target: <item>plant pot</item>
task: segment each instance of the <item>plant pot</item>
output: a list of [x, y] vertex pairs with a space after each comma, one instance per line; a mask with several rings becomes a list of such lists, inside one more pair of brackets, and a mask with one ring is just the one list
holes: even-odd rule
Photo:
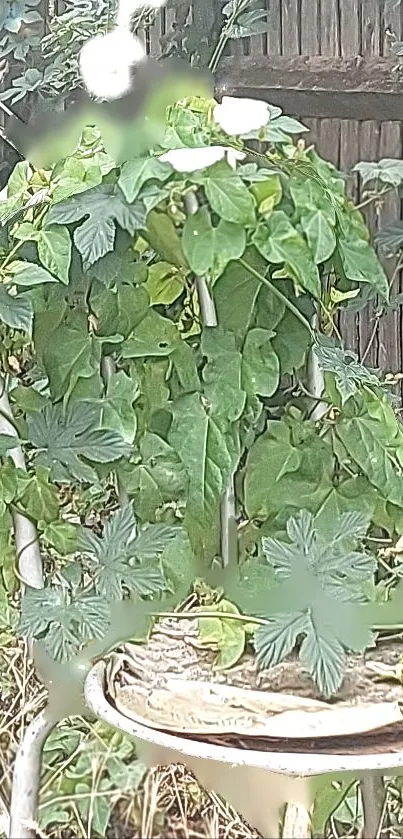
[[[346, 776], [369, 781], [369, 800], [363, 802], [367, 821], [363, 836], [374, 836], [381, 817], [382, 802], [376, 799], [376, 777], [383, 774], [403, 767], [403, 751], [348, 755], [284, 752], [270, 752], [226, 747], [174, 735], [134, 722], [117, 711], [105, 695], [105, 663], [99, 661], [89, 673], [85, 685], [86, 706], [100, 719], [137, 739], [139, 757], [149, 767], [181, 762], [193, 773], [204, 787], [220, 794], [256, 829], [264, 836], [278, 836], [279, 819], [282, 807], [292, 805], [296, 813], [308, 813], [318, 788], [324, 779]], [[307, 816], [302, 832], [284, 833], [288, 839], [292, 836], [310, 836]]]

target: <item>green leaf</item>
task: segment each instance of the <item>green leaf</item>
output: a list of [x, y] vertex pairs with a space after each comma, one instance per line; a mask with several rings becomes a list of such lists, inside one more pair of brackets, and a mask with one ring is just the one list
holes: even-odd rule
[[[369, 397], [365, 400], [361, 397], [356, 397], [347, 403], [344, 415], [340, 416], [335, 427], [335, 435], [342, 443], [352, 461], [358, 465], [362, 473], [366, 475], [371, 484], [379, 490], [384, 498], [399, 507], [403, 507], [403, 484], [401, 475], [403, 458], [402, 453], [403, 434], [391, 406], [374, 398], [372, 404], [375, 408], [378, 404], [382, 411], [371, 411], [371, 402]], [[347, 412], [347, 406], [351, 405], [351, 409]]]
[[303, 125], [300, 121], [285, 115], [281, 115], [275, 119], [272, 119], [271, 124], [274, 127], [279, 128], [286, 133], [291, 134], [299, 134], [304, 133], [309, 131], [310, 129]]
[[222, 220], [242, 225], [253, 225], [255, 221], [255, 205], [253, 197], [240, 177], [226, 161], [220, 161], [212, 166], [202, 173], [194, 173], [191, 178], [196, 183], [203, 186], [211, 208]]
[[350, 350], [346, 350], [336, 346], [328, 346], [323, 343], [314, 345], [314, 352], [318, 359], [321, 369], [326, 373], [332, 373], [334, 377], [337, 390], [340, 394], [342, 407], [353, 396], [365, 387], [369, 387], [379, 389], [381, 385], [381, 381], [375, 373], [359, 362], [357, 354]]
[[[239, 621], [222, 618], [198, 618], [198, 632], [201, 643], [213, 648], [218, 651], [214, 663], [214, 670], [222, 671], [235, 666], [243, 654], [245, 647], [246, 639], [245, 626]], [[219, 604], [203, 606], [203, 611], [221, 611], [239, 615], [239, 609], [232, 603], [227, 600], [221, 600]]]
[[216, 540], [217, 515], [220, 501], [239, 457], [239, 444], [235, 432], [217, 421], [212, 413], [207, 411], [199, 394], [190, 394], [179, 397], [172, 405], [173, 420], [169, 433], [168, 441], [177, 452], [187, 472], [189, 483], [185, 522], [193, 549], [197, 555], [207, 561], [209, 553]]
[[[403, 161], [395, 158], [390, 159], [386, 158], [375, 162], [358, 162], [352, 170], [359, 173], [363, 186], [373, 180], [377, 180], [395, 187], [399, 187], [403, 181]], [[401, 0], [394, 0], [394, 6], [397, 6]], [[388, 0], [391, 9], [393, 1]]]
[[30, 480], [21, 496], [21, 502], [28, 515], [36, 520], [48, 523], [57, 519], [59, 514], [59, 509], [60, 503], [57, 488], [53, 485], [49, 483], [49, 473], [46, 469], [38, 468], [36, 476]]
[[185, 256], [194, 274], [202, 276], [210, 272], [216, 277], [220, 276], [229, 262], [239, 258], [243, 255], [246, 244], [246, 234], [243, 226], [220, 220], [217, 226], [213, 227], [208, 207], [201, 207], [195, 214], [188, 216], [182, 233], [182, 245]]
[[221, 418], [225, 421], [234, 422], [239, 419], [245, 406], [246, 394], [242, 386], [242, 376], [241, 372], [242, 358], [241, 353], [237, 350], [234, 336], [230, 333], [224, 333], [220, 327], [204, 329], [202, 334], [201, 349], [203, 355], [207, 357], [208, 361], [203, 370], [204, 388], [204, 394], [214, 417]]
[[144, 286], [123, 285], [115, 291], [108, 289], [102, 289], [98, 294], [94, 288], [91, 294], [91, 307], [97, 319], [97, 334], [101, 337], [111, 337], [119, 335], [127, 339], [148, 312], [150, 302], [147, 290]]
[[314, 260], [313, 255], [305, 240], [294, 226], [283, 210], [275, 210], [265, 222], [260, 224], [252, 236], [253, 243], [268, 262], [274, 264], [281, 264], [288, 265], [292, 268], [293, 274], [301, 286], [318, 300], [320, 296], [320, 280], [318, 270]]
[[52, 203], [58, 203], [80, 193], [85, 192], [91, 188], [101, 184], [103, 175], [102, 169], [96, 158], [82, 159], [75, 157], [71, 157], [64, 160], [62, 164], [56, 165], [53, 175], [56, 184], [52, 194]]
[[100, 403], [101, 411], [101, 421], [102, 427], [116, 431], [127, 443], [132, 444], [136, 435], [137, 425], [137, 419], [133, 404], [139, 396], [139, 390], [138, 383], [128, 376], [125, 372], [121, 370], [111, 376], [108, 381], [106, 397], [103, 398]]
[[332, 197], [326, 183], [319, 179], [315, 178], [308, 178], [304, 177], [303, 179], [294, 179], [290, 180], [290, 192], [296, 209], [300, 215], [309, 214], [318, 210], [323, 215], [330, 226], [335, 228], [336, 222], [336, 212], [332, 201]]
[[96, 536], [91, 530], [84, 529], [79, 543], [81, 551], [84, 553], [89, 571], [94, 577], [96, 589], [102, 596], [110, 600], [120, 600], [125, 591], [134, 592], [141, 596], [146, 596], [163, 590], [167, 587], [160, 564], [139, 564], [138, 559], [145, 560], [155, 559], [176, 535], [176, 529], [160, 524], [151, 525], [137, 534], [137, 525], [130, 505], [126, 505], [106, 522], [102, 539]]
[[280, 663], [287, 655], [291, 653], [299, 636], [307, 630], [309, 620], [305, 612], [293, 614], [279, 614], [271, 621], [269, 625], [257, 629], [254, 635], [254, 643], [259, 666], [264, 669], [272, 667]]
[[26, 332], [30, 332], [32, 326], [33, 316], [33, 310], [30, 298], [26, 296], [15, 296], [9, 294], [4, 285], [0, 285], [0, 321], [11, 328]]
[[165, 504], [184, 500], [187, 483], [187, 476], [184, 468], [175, 450], [164, 440], [156, 434], [146, 433], [140, 443], [140, 459], [137, 465], [130, 465], [130, 470], [120, 470], [119, 474], [123, 485], [132, 498], [139, 519], [144, 522], [153, 521], [157, 510]]
[[67, 285], [69, 281], [69, 273], [71, 258], [71, 241], [69, 232], [67, 228], [62, 226], [56, 227], [45, 227], [41, 229], [38, 239], [38, 255], [42, 265], [54, 275], [63, 283]]
[[115, 240], [115, 234], [116, 230], [113, 218], [106, 218], [102, 219], [92, 214], [90, 218], [74, 231], [73, 237], [75, 246], [81, 255], [83, 260], [83, 265], [87, 268], [94, 264], [95, 262], [109, 252], [113, 251]]
[[280, 176], [276, 174], [268, 174], [265, 179], [261, 179], [257, 181], [252, 181], [251, 191], [255, 198], [258, 205], [258, 210], [259, 214], [264, 215], [269, 214], [281, 200], [283, 192]]
[[8, 452], [20, 444], [18, 439], [14, 436], [2, 433], [0, 435], [0, 457], [6, 456]]
[[97, 479], [95, 471], [86, 461], [97, 463], [109, 463], [117, 460], [129, 453], [129, 448], [119, 435], [111, 431], [100, 430], [98, 424], [99, 420], [98, 411], [92, 411], [88, 404], [76, 402], [64, 409], [60, 404], [48, 406], [28, 419], [28, 428], [30, 440], [35, 450], [34, 454], [35, 462], [50, 469], [51, 480], [63, 482], [74, 480], [96, 483]]
[[125, 201], [123, 194], [117, 185], [109, 184], [102, 184], [86, 191], [83, 195], [76, 196], [54, 205], [50, 209], [46, 220], [48, 225], [62, 225], [74, 223], [88, 217], [80, 226], [75, 229], [73, 236], [75, 244], [83, 258], [84, 266], [86, 270], [94, 263], [113, 249], [117, 224], [131, 235], [145, 227], [146, 219], [145, 209], [141, 202], [130, 205]]
[[154, 210], [147, 216], [147, 226], [144, 232], [144, 237], [159, 256], [166, 262], [174, 265], [179, 268], [187, 269], [187, 264], [182, 249], [181, 241], [174, 225], [169, 216], [164, 213]]
[[84, 642], [103, 638], [107, 631], [111, 619], [107, 601], [99, 597], [92, 592], [76, 594], [72, 603], [70, 592], [65, 589], [48, 586], [42, 589], [28, 589], [24, 592], [19, 629], [20, 634], [42, 641], [51, 658], [59, 662], [70, 661]]
[[150, 356], [163, 357], [169, 356], [176, 348], [181, 341], [180, 334], [174, 322], [167, 318], [163, 317], [151, 308], [142, 320], [134, 329], [132, 333], [124, 343], [122, 349], [123, 358], [137, 358]]
[[56, 520], [49, 523], [45, 528], [42, 535], [43, 540], [54, 548], [58, 554], [62, 556], [74, 553], [77, 549], [78, 545], [78, 527], [66, 521]]
[[364, 537], [369, 525], [369, 517], [357, 512], [346, 513], [330, 521], [313, 517], [307, 510], [300, 510], [297, 516], [287, 521], [287, 541], [270, 538], [263, 539], [262, 547], [268, 561], [274, 568], [279, 584], [268, 595], [267, 615], [269, 620], [268, 626], [262, 626], [255, 632], [254, 641], [259, 664], [266, 667], [278, 663], [291, 652], [300, 636], [305, 636], [300, 649], [301, 664], [311, 674], [320, 690], [327, 697], [337, 692], [343, 680], [347, 651], [361, 651], [372, 641], [367, 618], [362, 606], [365, 602], [365, 585], [373, 581], [376, 568], [376, 557], [363, 551], [353, 551], [354, 545]]
[[161, 162], [157, 157], [147, 157], [145, 158], [137, 158], [124, 163], [118, 181], [118, 183], [127, 201], [131, 203], [137, 198], [144, 184], [152, 179], [162, 183], [171, 177], [174, 171], [171, 165], [166, 162]]
[[343, 217], [343, 225], [338, 236], [337, 249], [345, 276], [350, 282], [368, 283], [377, 291], [386, 302], [389, 298], [389, 286], [387, 277], [384, 270], [368, 240], [368, 233], [358, 212], [353, 215], [353, 211], [349, 217]]
[[8, 266], [8, 271], [11, 275], [12, 283], [18, 286], [34, 286], [45, 283], [56, 283], [59, 281], [46, 270], [39, 266], [33, 263], [21, 261], [15, 261]]
[[303, 641], [300, 650], [300, 661], [302, 666], [312, 677], [324, 695], [331, 696], [337, 692], [343, 681], [346, 662], [346, 654], [342, 645], [333, 637], [321, 636], [316, 630], [314, 623], [311, 617], [311, 627]]
[[88, 333], [87, 329], [78, 329], [65, 325], [60, 325], [52, 335], [52, 340], [47, 342], [43, 350], [42, 361], [49, 379], [49, 383], [52, 396], [55, 400], [71, 395], [81, 380], [89, 381], [93, 377], [97, 377], [99, 392], [102, 387], [100, 375], [101, 344], [95, 337]]
[[32, 174], [29, 163], [26, 161], [19, 161], [14, 167], [9, 177], [7, 185], [7, 192], [8, 198], [16, 196], [24, 195], [27, 190], [30, 179]]
[[242, 370], [244, 387], [247, 391], [260, 396], [270, 397], [275, 393], [279, 385], [280, 377], [280, 366], [278, 357], [274, 351], [272, 341], [276, 333], [260, 328], [256, 328], [249, 331], [246, 337], [242, 357]]
[[46, 397], [45, 397], [32, 387], [27, 387], [19, 384], [10, 391], [10, 396], [13, 402], [25, 413], [31, 413], [41, 409], [44, 405], [46, 401]]
[[166, 262], [162, 261], [149, 266], [148, 273], [148, 278], [145, 286], [149, 295], [151, 306], [158, 305], [171, 305], [183, 293], [185, 286], [185, 278], [174, 266]]
[[[242, 342], [253, 318], [255, 304], [261, 285], [258, 279], [247, 271], [243, 265], [232, 262], [227, 267], [224, 272], [214, 285], [214, 298], [216, 306], [218, 322], [224, 330], [235, 333], [237, 342]], [[253, 268], [264, 275], [267, 265], [254, 248], [250, 248], [245, 253], [244, 260]]]
[[333, 464], [333, 456], [331, 447], [319, 437], [313, 426], [306, 422], [295, 425], [295, 430], [290, 429], [285, 422], [277, 422], [271, 421], [269, 432], [259, 437], [251, 447], [247, 456], [244, 488], [245, 498], [245, 506], [248, 517], [263, 519], [284, 511], [302, 507], [316, 512], [332, 488]]
[[189, 595], [189, 581], [195, 579], [197, 572], [194, 556], [192, 552], [189, 540], [185, 532], [182, 528], [178, 528], [178, 532], [174, 540], [167, 545], [161, 556], [161, 561], [165, 576], [169, 584], [170, 590], [175, 592], [179, 603], [181, 600], [181, 595], [185, 598]]
[[311, 344], [311, 339], [310, 334], [298, 318], [287, 308], [280, 322], [276, 328], [274, 336], [272, 340], [272, 347], [279, 360], [281, 375], [292, 374], [297, 370], [301, 368], [305, 361], [307, 353]]
[[329, 222], [326, 216], [319, 208], [306, 213], [301, 216], [300, 224], [313, 254], [316, 264], [323, 263], [330, 259], [336, 247], [336, 236], [333, 228]]

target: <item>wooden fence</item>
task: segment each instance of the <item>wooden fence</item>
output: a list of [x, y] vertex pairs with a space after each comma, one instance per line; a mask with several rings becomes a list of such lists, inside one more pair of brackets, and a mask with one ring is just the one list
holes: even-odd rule
[[[403, 158], [403, 82], [394, 71], [395, 62], [391, 57], [391, 40], [403, 40], [403, 5], [384, 16], [384, 0], [267, 0], [270, 27], [267, 36], [257, 36], [248, 42], [237, 44], [236, 79], [243, 78], [243, 84], [231, 90], [248, 96], [245, 86], [249, 78], [254, 80], [248, 95], [261, 97], [283, 105], [287, 111], [300, 118], [311, 130], [310, 137], [322, 155], [347, 173], [360, 160], [372, 161], [382, 158]], [[355, 316], [342, 316], [341, 325], [345, 342], [371, 365], [395, 372], [403, 370], [403, 333], [402, 310], [386, 314], [381, 320], [368, 353], [366, 351], [373, 332], [375, 310]], [[390, 221], [401, 218], [401, 203], [398, 195], [390, 195], [380, 212], [366, 211], [367, 219], [373, 232]], [[286, 74], [294, 82], [293, 67], [298, 67], [297, 55], [323, 58], [307, 62], [300, 60], [301, 80], [307, 66], [306, 81], [300, 83], [301, 91], [292, 90]], [[350, 194], [359, 202], [363, 196], [358, 176], [350, 176], [349, 183]], [[322, 67], [324, 78], [333, 65], [335, 83], [324, 82], [321, 96], [319, 75]], [[223, 74], [225, 84], [231, 77], [230, 59], [226, 59]], [[401, 291], [402, 277], [395, 278], [393, 292]], [[361, 71], [362, 79], [354, 85], [354, 67]], [[270, 69], [273, 65], [278, 68], [277, 74], [283, 81], [276, 83], [276, 71]], [[387, 271], [392, 277], [394, 266], [389, 261]], [[316, 91], [308, 91], [310, 76]]]
[[[384, 11], [386, 0], [260, 0], [268, 6], [269, 33], [233, 43], [232, 55], [225, 58], [217, 76], [218, 91], [257, 97], [282, 105], [286, 112], [300, 118], [311, 130], [310, 140], [315, 143], [320, 153], [346, 173], [360, 160], [375, 160], [385, 157], [402, 158], [403, 81], [394, 70], [390, 47], [393, 40], [403, 40], [403, 2], [385, 16]], [[357, 351], [371, 365], [395, 372], [403, 370], [403, 317], [400, 309], [381, 318], [374, 338], [374, 310], [356, 316], [343, 315], [341, 325], [346, 344]], [[379, 212], [369, 209], [366, 215], [372, 231], [401, 217], [401, 203], [398, 195], [390, 195]], [[155, 26], [144, 35], [148, 52], [159, 54], [160, 37], [170, 30], [176, 12], [163, 8]], [[349, 190], [358, 203], [363, 197], [358, 176], [349, 175]], [[201, 4], [211, 6], [221, 0], [193, 0], [194, 8]], [[401, 275], [394, 282], [394, 293], [403, 287]], [[388, 273], [393, 272], [394, 265], [387, 264]]]

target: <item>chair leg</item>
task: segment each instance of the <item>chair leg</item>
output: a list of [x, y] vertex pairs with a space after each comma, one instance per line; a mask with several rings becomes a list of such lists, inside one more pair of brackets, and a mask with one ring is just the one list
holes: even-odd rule
[[362, 799], [364, 825], [363, 823], [362, 839], [376, 839], [380, 834], [386, 793], [383, 776], [372, 774], [368, 774], [360, 780], [360, 787]]

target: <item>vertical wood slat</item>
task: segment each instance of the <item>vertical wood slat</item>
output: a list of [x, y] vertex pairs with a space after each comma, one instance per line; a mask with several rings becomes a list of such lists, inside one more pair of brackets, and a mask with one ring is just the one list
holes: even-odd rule
[[339, 14], [340, 36], [340, 49], [342, 57], [348, 58], [358, 56], [361, 52], [361, 28], [360, 24], [362, 7], [361, 0], [349, 0], [348, 4], [341, 2]]
[[[377, 368], [379, 359], [379, 341], [378, 330], [375, 331], [376, 324], [375, 319], [377, 306], [371, 303], [365, 312], [359, 314], [359, 343], [357, 347], [357, 351], [360, 357], [368, 366]], [[371, 122], [361, 122], [359, 132], [359, 156], [361, 160], [370, 162], [379, 159], [381, 125]], [[377, 226], [376, 212], [372, 203], [362, 210], [369, 230], [375, 231]], [[364, 192], [360, 190], [360, 201], [364, 200]]]
[[379, 55], [381, 52], [381, 24], [382, 14], [381, 3], [377, 0], [362, 0], [361, 35], [361, 45], [362, 55], [366, 57], [373, 55]]
[[320, 23], [319, 10], [319, 5], [311, 0], [301, 0], [301, 54], [306, 55], [317, 55], [320, 51], [320, 44], [319, 27]]
[[282, 54], [282, 25], [281, 4], [281, 0], [268, 0], [268, 23], [269, 27], [267, 35], [267, 55], [277, 55]]
[[324, 119], [318, 121], [319, 125], [318, 152], [327, 160], [337, 167], [340, 167], [340, 132], [341, 124], [340, 120], [332, 119]]
[[339, 6], [340, 0], [321, 0], [320, 11], [320, 53], [324, 55], [338, 56], [341, 55], [341, 36], [340, 29]]
[[382, 0], [381, 4], [381, 54], [386, 55], [390, 54], [390, 38], [388, 35], [388, 29], [392, 32], [394, 37], [398, 40], [402, 40], [402, 11], [400, 5], [395, 8], [390, 10], [386, 15], [384, 12], [385, 0]]
[[300, 39], [299, 23], [298, 0], [282, 0], [282, 53], [286, 55], [295, 55], [299, 53]]
[[[351, 120], [342, 120], [340, 130], [340, 158], [339, 162], [341, 170], [349, 172], [359, 158], [359, 126], [358, 122]], [[350, 312], [342, 312], [340, 316], [340, 327], [346, 347], [356, 349], [359, 342], [359, 321], [358, 316]], [[358, 178], [353, 174], [348, 181], [348, 195], [357, 203], [358, 193]]]
[[[380, 320], [379, 331], [379, 356], [378, 361], [380, 368], [394, 372], [402, 370], [402, 348], [401, 322], [400, 311], [396, 312], [389, 312]], [[385, 123], [381, 127], [380, 146], [379, 153], [380, 157], [402, 158], [402, 140], [400, 123]], [[383, 203], [379, 216], [379, 226], [384, 226], [388, 223], [393, 223], [400, 219], [401, 207], [399, 196], [395, 193], [390, 193]], [[399, 291], [400, 283], [400, 277], [395, 277], [392, 293]], [[392, 274], [396, 263], [391, 260], [388, 273]]]

